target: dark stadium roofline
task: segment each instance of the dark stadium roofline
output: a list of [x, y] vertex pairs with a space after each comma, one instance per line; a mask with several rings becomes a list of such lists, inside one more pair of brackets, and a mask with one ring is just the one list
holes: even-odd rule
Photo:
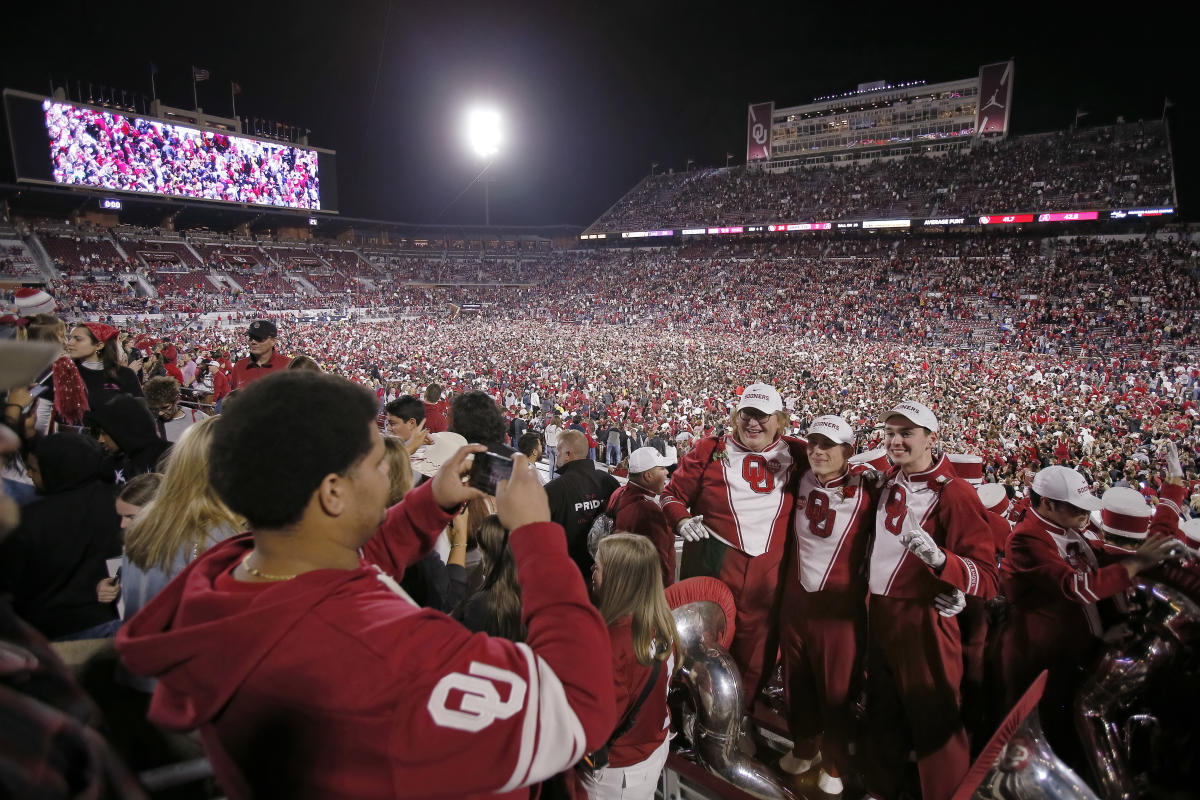
[[[123, 205], [119, 215], [119, 222], [157, 226], [168, 216], [175, 217], [178, 228], [205, 227], [218, 231], [229, 230], [246, 223], [252, 228], [307, 225], [309, 218], [318, 220], [312, 231], [322, 237], [328, 237], [352, 228], [386, 230], [411, 237], [425, 235], [438, 236], [455, 235], [467, 238], [505, 237], [546, 238], [578, 235], [585, 227], [580, 225], [511, 226], [488, 226], [452, 224], [426, 224], [348, 217], [331, 213], [197, 202], [183, 199], [112, 192], [94, 189], [64, 188], [41, 184], [0, 182], [0, 197], [8, 201], [12, 213], [20, 215], [64, 215], [85, 210], [100, 211], [99, 200], [105, 197], [118, 198]], [[178, 225], [180, 216], [187, 221]]]
[[519, 226], [444, 224], [429, 224], [339, 216], [333, 219], [323, 221], [317, 226], [328, 228], [340, 223], [345, 228], [360, 226], [368, 226], [386, 228], [393, 230], [406, 230], [447, 233], [454, 232], [464, 235], [481, 236], [489, 235], [516, 234], [552, 236], [579, 235], [587, 226], [574, 224], [529, 225]]

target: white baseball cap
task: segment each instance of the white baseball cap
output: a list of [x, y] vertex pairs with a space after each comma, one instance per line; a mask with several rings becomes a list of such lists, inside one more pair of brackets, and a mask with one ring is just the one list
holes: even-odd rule
[[1087, 483], [1079, 472], [1063, 466], [1050, 466], [1042, 469], [1035, 475], [1032, 485], [1032, 490], [1042, 497], [1070, 504], [1079, 508], [1091, 511], [1100, 509], [1103, 505], [1103, 501], [1091, 494]]
[[823, 415], [816, 418], [811, 422], [807, 431], [808, 437], [818, 433], [836, 443], [853, 446], [855, 442], [855, 437], [853, 429], [842, 417], [835, 415]]
[[665, 457], [660, 455], [655, 448], [647, 446], [637, 449], [629, 456], [628, 465], [629, 474], [639, 474], [660, 466], [665, 467], [670, 464]]
[[902, 400], [883, 417], [884, 422], [894, 416], [902, 416], [917, 425], [926, 428], [932, 432], [937, 432], [939, 428], [936, 417], [930, 408], [919, 402], [908, 400]]
[[747, 408], [753, 408], [767, 414], [772, 414], [783, 410], [783, 403], [781, 397], [776, 389], [768, 384], [760, 383], [755, 383], [747, 386], [744, 390], [737, 408], [738, 411]]

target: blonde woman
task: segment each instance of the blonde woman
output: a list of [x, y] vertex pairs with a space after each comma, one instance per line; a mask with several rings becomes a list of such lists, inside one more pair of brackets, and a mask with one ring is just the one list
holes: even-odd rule
[[[608, 743], [608, 765], [595, 771], [580, 770], [580, 777], [589, 798], [620, 798], [624, 800], [649, 800], [654, 797], [658, 780], [668, 755], [670, 716], [667, 704], [667, 691], [675, 665], [676, 637], [674, 620], [665, 598], [657, 550], [647, 537], [622, 532], [600, 539], [592, 575], [593, 592], [610, 636], [618, 725]], [[655, 682], [643, 701], [637, 704], [651, 678]]]
[[213, 437], [213, 426], [219, 418], [209, 417], [190, 426], [169, 453], [159, 491], [137, 516], [125, 535], [125, 552], [121, 574], [127, 619], [133, 616], [192, 561], [210, 547], [247, 529], [243, 519], [231, 511], [221, 502], [209, 481], [209, 452]]

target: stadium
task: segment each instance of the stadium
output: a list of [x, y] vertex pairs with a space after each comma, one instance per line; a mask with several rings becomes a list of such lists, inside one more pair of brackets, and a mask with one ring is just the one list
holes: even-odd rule
[[[239, 81], [213, 101], [214, 71], [192, 65], [173, 105], [158, 97], [153, 63], [148, 96], [62, 76], [2, 87], [9, 158], [0, 185], [0, 324], [6, 352], [5, 489], [0, 574], [5, 649], [33, 658], [0, 672], [1, 705], [75, 738], [55, 745], [81, 763], [0, 733], [0, 795], [67, 797], [37, 764], [104, 797], [452, 797], [873, 798], [1182, 797], [1194, 790], [1200, 578], [1200, 237], [1188, 205], [1195, 154], [1169, 99], [1153, 119], [1065, 109], [1053, 127], [1021, 125], [1023, 58], [980, 46], [976, 61], [897, 83], [821, 78], [809, 103], [775, 75], [751, 74], [724, 108], [724, 160], [588, 165], [589, 219], [568, 225], [548, 210], [571, 190], [538, 186], [546, 204], [521, 216], [502, 144], [488, 140], [418, 222], [385, 215], [390, 191], [361, 152], [382, 124], [322, 140], [315, 105], [297, 126], [238, 115]], [[466, 442], [478, 464], [508, 463], [504, 486], [462, 464]], [[637, 552], [650, 539], [648, 580], [615, 575]], [[60, 694], [27, 685], [33, 673], [58, 676]], [[132, 502], [144, 473], [163, 494]], [[660, 624], [639, 640], [643, 604]], [[510, 469], [527, 457], [537, 481]], [[493, 553], [487, 526], [504, 532]]]

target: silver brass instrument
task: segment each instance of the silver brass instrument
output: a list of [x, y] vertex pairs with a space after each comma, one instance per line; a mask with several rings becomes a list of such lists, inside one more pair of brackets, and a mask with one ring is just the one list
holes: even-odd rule
[[1180, 591], [1158, 582], [1140, 578], [1135, 580], [1129, 600], [1137, 609], [1130, 616], [1131, 634], [1109, 648], [1079, 691], [1075, 705], [1075, 721], [1102, 796], [1107, 800], [1132, 800], [1140, 793], [1130, 769], [1132, 732], [1138, 728], [1158, 728], [1158, 720], [1151, 715], [1135, 713], [1135, 705], [1154, 678], [1160, 677], [1186, 645], [1200, 638], [1200, 606]]
[[1035, 703], [1030, 712], [1007, 741], [1003, 743], [994, 764], [970, 796], [974, 800], [1100, 800], [1090, 787], [1068, 766], [1055, 755], [1043, 733]]
[[687, 691], [691, 706], [682, 713], [682, 730], [693, 745], [698, 762], [708, 771], [749, 795], [764, 800], [795, 800], [794, 794], [762, 763], [743, 754], [738, 746], [741, 735], [741, 721], [744, 705], [742, 681], [739, 671], [731, 656], [719, 643], [724, 633], [726, 624], [724, 611], [716, 602], [700, 601], [685, 604], [673, 610], [682, 656], [679, 677]]

